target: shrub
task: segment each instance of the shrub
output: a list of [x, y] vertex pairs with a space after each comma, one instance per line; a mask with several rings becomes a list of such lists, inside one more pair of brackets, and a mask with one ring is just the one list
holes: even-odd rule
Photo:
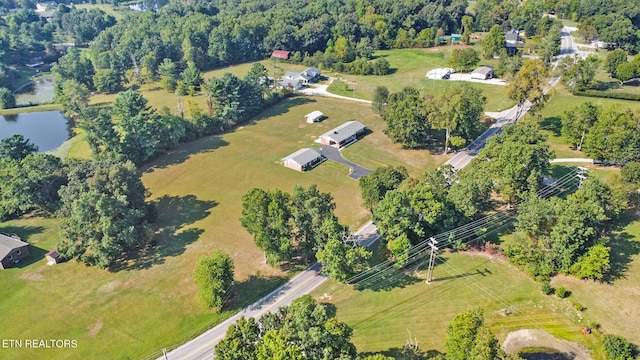
[[554, 290], [551, 286], [550, 281], [548, 280], [544, 280], [541, 285], [541, 291], [546, 295], [550, 295]]
[[582, 312], [585, 308], [582, 304], [575, 302], [573, 304], [575, 309], [578, 311]]
[[624, 338], [620, 336], [613, 335], [607, 334], [604, 338], [604, 342], [605, 351], [607, 356], [606, 360], [630, 360], [634, 358], [634, 350], [633, 345]]
[[588, 89], [589, 90], [574, 91], [573, 94], [577, 96], [582, 96], [602, 98], [607, 98], [627, 100], [640, 101], [640, 94], [619, 92], [615, 91], [602, 91], [598, 90]]
[[567, 295], [567, 290], [562, 286], [560, 286], [555, 289], [555, 295], [559, 297], [560, 298], [565, 298]]
[[216, 307], [220, 309], [224, 302], [227, 291], [233, 280], [234, 269], [234, 265], [229, 255], [221, 251], [217, 250], [209, 257], [201, 258], [197, 264], [194, 276], [196, 282], [199, 288], [201, 297], [205, 303], [210, 308]]

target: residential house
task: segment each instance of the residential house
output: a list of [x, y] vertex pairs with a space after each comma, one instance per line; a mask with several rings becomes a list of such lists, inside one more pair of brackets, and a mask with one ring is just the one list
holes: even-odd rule
[[493, 78], [493, 67], [484, 65], [480, 66], [471, 73], [471, 77], [472, 79], [485, 80]]
[[16, 234], [10, 234], [0, 233], [0, 269], [6, 269], [14, 266], [31, 255], [28, 248], [29, 244], [22, 241]]
[[522, 45], [522, 40], [518, 31], [514, 29], [512, 29], [505, 34], [505, 48], [507, 52], [508, 55], [512, 56], [516, 54], [517, 52], [517, 48], [521, 43]]
[[321, 144], [328, 145], [338, 148], [346, 147], [356, 141], [357, 141], [358, 137], [364, 134], [366, 127], [358, 121], [352, 120], [354, 121], [349, 121], [320, 136], [319, 140]]
[[303, 171], [311, 169], [326, 159], [322, 155], [314, 150], [309, 148], [303, 148], [291, 154], [283, 159], [284, 166], [298, 171]]
[[35, 12], [38, 13], [44, 12], [51, 8], [55, 8], [57, 7], [57, 3], [53, 1], [49, 1], [51, 2], [40, 2], [36, 3], [36, 8]]
[[300, 90], [302, 87], [302, 80], [298, 79], [287, 78], [286, 77], [280, 81], [280, 86], [281, 86], [287, 89], [294, 90]]
[[322, 112], [316, 110], [306, 115], [305, 116], [305, 120], [307, 123], [311, 123], [318, 122], [321, 120], [324, 115]]
[[274, 50], [271, 55], [272, 58], [279, 59], [287, 60], [290, 56], [290, 52], [289, 51], [281, 50]]
[[311, 82], [314, 82], [319, 80], [321, 76], [320, 70], [314, 67], [311, 67], [300, 73], [296, 72], [289, 71], [285, 73], [285, 79], [300, 80], [303, 85], [307, 85]]

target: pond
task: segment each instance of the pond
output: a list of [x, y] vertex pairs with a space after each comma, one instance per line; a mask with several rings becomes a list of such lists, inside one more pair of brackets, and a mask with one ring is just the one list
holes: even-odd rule
[[157, 11], [164, 6], [170, 1], [168, 0], [147, 0], [145, 1], [137, 2], [129, 4], [128, 6], [131, 10], [140, 11], [150, 10]]
[[16, 91], [16, 104], [21, 105], [40, 104], [52, 101], [54, 98], [54, 76], [40, 76], [33, 78], [32, 82], [22, 87]]
[[68, 120], [64, 117], [60, 111], [48, 111], [44, 112], [25, 113], [14, 115], [8, 115], [0, 116], [0, 139], [9, 136], [16, 134], [21, 134], [32, 143], [38, 146], [40, 153], [54, 150], [67, 140], [72, 136]]

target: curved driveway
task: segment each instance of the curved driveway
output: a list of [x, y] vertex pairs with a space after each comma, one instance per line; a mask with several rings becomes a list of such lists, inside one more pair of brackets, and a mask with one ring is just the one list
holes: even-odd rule
[[349, 166], [352, 170], [348, 176], [356, 180], [363, 176], [370, 174], [372, 171], [354, 163], [347, 160], [343, 158], [339, 150], [333, 147], [327, 145], [323, 145], [318, 151], [320, 153], [328, 159]]

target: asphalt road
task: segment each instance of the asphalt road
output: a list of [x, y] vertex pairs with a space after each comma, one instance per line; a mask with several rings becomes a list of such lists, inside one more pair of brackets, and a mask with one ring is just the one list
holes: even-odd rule
[[363, 176], [370, 174], [372, 171], [350, 161], [349, 161], [342, 157], [341, 152], [337, 149], [331, 146], [324, 145], [317, 150], [328, 159], [336, 162], [341, 163], [350, 167], [351, 171], [348, 176], [356, 180]]
[[[329, 278], [319, 273], [321, 265], [316, 263], [293, 278], [266, 296], [199, 336], [168, 353], [166, 359], [173, 360], [207, 360], [212, 359], [215, 345], [225, 337], [228, 327], [237, 321], [241, 316], [258, 318], [266, 313], [277, 311], [280, 307], [289, 305], [295, 299], [312, 291]], [[353, 236], [363, 245], [370, 246], [380, 237], [376, 232], [376, 226], [369, 222], [359, 229]], [[164, 355], [159, 360], [165, 359]]]
[[[168, 353], [166, 359], [173, 360], [197, 360], [212, 359], [214, 346], [225, 336], [228, 327], [242, 316], [258, 318], [268, 312], [275, 312], [279, 307], [288, 305], [295, 299], [310, 292], [322, 284], [327, 278], [319, 273], [320, 265], [315, 263], [314, 265], [297, 275], [288, 282], [255, 303], [199, 336]], [[501, 132], [501, 127], [515, 122], [527, 112], [531, 106], [529, 102], [521, 106], [517, 106], [502, 112], [496, 116], [496, 123], [471, 143], [468, 147], [451, 158], [447, 163], [458, 169], [465, 168], [485, 145], [488, 138]], [[369, 246], [379, 238], [376, 227], [372, 222], [368, 222], [354, 234], [363, 245]], [[566, 27], [562, 29], [561, 57], [574, 54], [577, 50], [570, 35], [569, 31]], [[311, 94], [330, 96], [325, 87], [322, 91]], [[549, 82], [552, 87], [560, 80], [552, 77]], [[365, 102], [359, 99], [349, 99]], [[165, 356], [158, 359], [165, 359]]]

